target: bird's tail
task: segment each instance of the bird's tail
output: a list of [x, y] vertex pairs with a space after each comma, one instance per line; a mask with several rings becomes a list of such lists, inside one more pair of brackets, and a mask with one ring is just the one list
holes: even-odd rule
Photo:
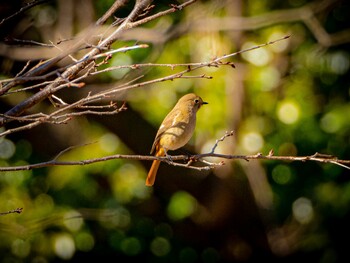
[[[146, 179], [146, 186], [152, 186], [154, 184], [156, 177], [157, 172], [160, 164], [160, 161], [158, 160], [154, 160], [150, 169], [148, 175]], [[156, 156], [164, 156], [165, 154], [164, 149], [160, 148], [156, 154]]]

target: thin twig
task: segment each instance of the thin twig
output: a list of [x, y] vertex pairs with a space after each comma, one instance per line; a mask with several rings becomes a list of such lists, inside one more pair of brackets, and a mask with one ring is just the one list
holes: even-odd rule
[[14, 213], [16, 213], [20, 214], [23, 210], [23, 208], [18, 208], [4, 212], [0, 212], [0, 216], [6, 215]]
[[138, 45], [131, 46], [127, 47], [124, 47], [116, 49], [111, 50], [107, 52], [95, 55], [93, 58], [94, 59], [98, 58], [103, 57], [109, 56], [115, 53], [121, 52], [125, 52], [136, 49], [141, 48], [147, 48], [150, 46], [146, 44], [140, 44]]
[[17, 16], [31, 8], [37, 5], [39, 5], [43, 3], [50, 1], [48, 0], [35, 0], [37, 1], [32, 1], [28, 3], [20, 9], [20, 10], [13, 14], [5, 18], [0, 21], [0, 26], [5, 22], [6, 22], [11, 19]]
[[226, 131], [225, 135], [224, 135], [219, 139], [216, 140], [216, 142], [212, 148], [211, 153], [214, 153], [216, 148], [217, 148], [219, 142], [220, 142], [224, 141], [227, 137], [232, 136], [234, 135], [234, 131], [229, 131], [231, 132]]
[[15, 77], [18, 77], [24, 73], [22, 72], [25, 72], [31, 62], [29, 59], [26, 63], [26, 64], [21, 71], [17, 74], [16, 75]]
[[77, 145], [71, 146], [63, 150], [56, 155], [53, 159], [54, 160], [56, 160], [65, 153], [71, 150], [84, 146], [87, 146], [95, 143], [97, 142], [93, 142], [84, 144], [80, 145]]
[[169, 9], [158, 13], [154, 15], [150, 16], [132, 23], [132, 26], [135, 27], [148, 22], [155, 19], [175, 12], [179, 10], [181, 10], [185, 7], [194, 3], [197, 0], [190, 0], [188, 1], [176, 6], [177, 5], [172, 5], [172, 8]]

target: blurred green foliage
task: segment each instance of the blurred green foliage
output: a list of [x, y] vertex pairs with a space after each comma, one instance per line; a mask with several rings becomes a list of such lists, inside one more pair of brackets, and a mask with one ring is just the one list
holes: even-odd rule
[[[207, 262], [254, 262], [261, 260], [328, 262], [346, 262], [350, 260], [346, 240], [350, 233], [348, 225], [350, 214], [350, 170], [331, 164], [266, 161], [252, 162], [226, 161], [226, 165], [209, 173], [171, 167], [160, 169], [155, 186], [149, 189], [144, 183], [150, 163], [120, 159], [87, 165], [57, 166], [17, 172], [0, 172], [0, 213], [21, 207], [25, 210], [20, 214], [0, 215], [0, 262], [50, 262], [112, 259], [116, 261], [139, 260], [150, 262]], [[131, 90], [123, 95], [132, 109], [155, 130], [181, 95], [194, 91], [210, 103], [198, 112], [195, 134], [187, 147], [196, 152], [210, 151], [216, 140], [229, 130], [234, 130], [234, 135], [218, 145], [217, 153], [236, 154], [267, 154], [273, 148], [275, 155], [311, 155], [317, 152], [336, 156], [340, 159], [350, 159], [350, 61], [349, 42], [323, 47], [302, 20], [244, 31], [215, 30], [195, 27], [163, 44], [149, 43], [150, 47], [115, 55], [107, 66], [141, 63], [161, 63], [170, 64], [207, 61], [218, 56], [245, 49], [289, 35], [289, 39], [230, 58], [237, 67], [204, 68], [191, 74], [213, 76], [210, 80], [202, 78], [178, 79]], [[178, 12], [158, 19], [144, 26], [150, 29], [170, 28], [197, 21], [210, 22], [212, 18], [229, 18], [240, 3], [242, 9], [239, 15], [252, 17], [283, 9], [297, 8], [312, 3], [306, 0], [273, 1], [250, 0], [246, 1], [198, 1]], [[99, 119], [86, 117], [81, 121], [72, 121], [67, 128], [74, 132], [69, 134], [79, 146], [61, 154], [59, 160], [81, 160], [116, 154], [148, 154], [138, 152]], [[51, 136], [49, 145], [40, 146], [40, 136], [27, 133], [0, 138], [0, 163], [2, 167], [42, 162], [54, 157], [49, 148], [57, 149], [56, 154], [67, 147], [58, 139], [63, 136], [59, 127], [55, 127], [55, 136], [43, 125], [44, 134]], [[160, 78], [178, 71], [182, 67], [150, 67], [141, 72], [127, 69], [113, 71], [100, 75], [89, 84], [116, 84], [143, 74], [142, 80]], [[349, 3], [335, 1], [330, 10], [317, 17], [322, 27], [330, 34], [349, 29]], [[100, 17], [114, 1], [94, 1], [96, 18]], [[153, 141], [142, 130], [134, 131], [144, 142]], [[168, 1], [156, 2], [156, 11], [166, 9]], [[118, 41], [112, 48], [135, 44], [133, 41]], [[27, 15], [30, 19], [47, 5], [40, 5]], [[130, 2], [118, 16], [126, 16], [133, 6]], [[113, 121], [114, 130], [121, 128], [116, 115], [107, 121]], [[49, 12], [57, 12], [54, 2]], [[14, 73], [0, 78], [13, 77]]]

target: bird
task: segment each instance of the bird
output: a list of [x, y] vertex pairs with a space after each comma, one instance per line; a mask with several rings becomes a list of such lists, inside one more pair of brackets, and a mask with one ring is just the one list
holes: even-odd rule
[[[168, 150], [175, 150], [185, 146], [191, 138], [195, 129], [197, 112], [201, 107], [203, 105], [208, 104], [208, 102], [204, 102], [201, 97], [193, 93], [188, 93], [180, 98], [172, 110], [165, 117], [158, 130], [153, 143], [150, 154], [155, 152], [155, 156], [159, 157], [168, 156]], [[146, 178], [146, 186], [153, 186], [155, 181], [157, 172], [160, 164], [160, 160], [154, 160]]]

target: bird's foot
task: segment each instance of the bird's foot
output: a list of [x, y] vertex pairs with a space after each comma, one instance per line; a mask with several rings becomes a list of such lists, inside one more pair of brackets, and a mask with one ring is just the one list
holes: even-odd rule
[[171, 155], [169, 155], [166, 151], [165, 156], [167, 159], [167, 163], [169, 164], [173, 164], [174, 162]]

